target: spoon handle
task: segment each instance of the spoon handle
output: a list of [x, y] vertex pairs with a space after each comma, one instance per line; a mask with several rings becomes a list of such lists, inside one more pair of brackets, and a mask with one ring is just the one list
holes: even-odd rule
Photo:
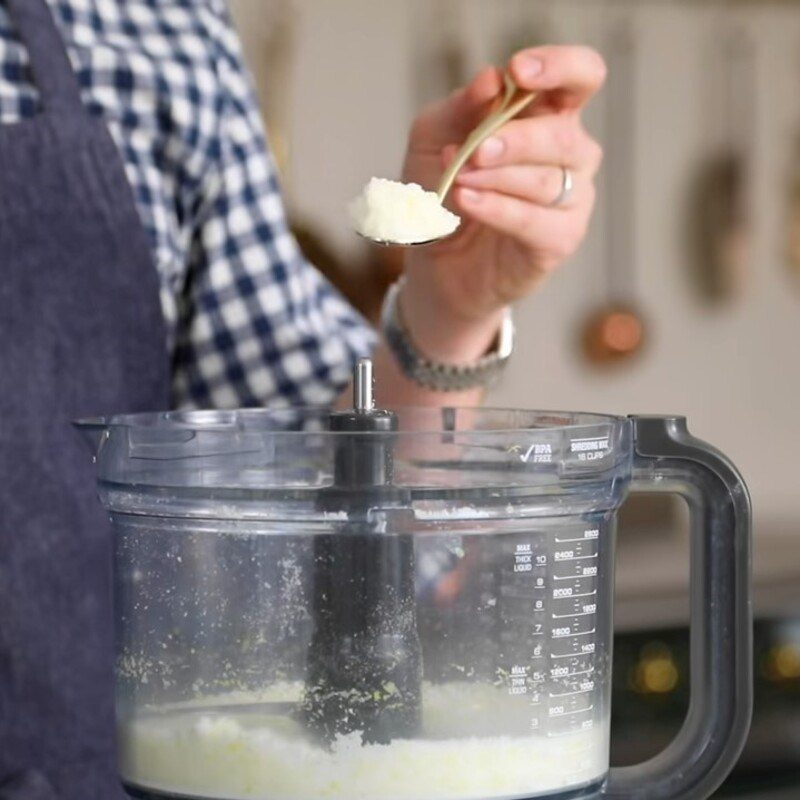
[[437, 192], [439, 201], [443, 203], [452, 186], [457, 174], [481, 144], [494, 133], [528, 106], [537, 96], [537, 92], [519, 92], [512, 78], [506, 72], [505, 81], [505, 92], [504, 97], [498, 109], [489, 115], [471, 132], [458, 152], [453, 162], [442, 177]]

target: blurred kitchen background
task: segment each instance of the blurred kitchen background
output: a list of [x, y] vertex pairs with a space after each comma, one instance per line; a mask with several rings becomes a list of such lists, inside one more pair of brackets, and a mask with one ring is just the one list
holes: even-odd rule
[[[491, 398], [493, 405], [687, 415], [694, 433], [721, 446], [741, 468], [752, 491], [755, 513], [756, 709], [753, 730], [739, 767], [717, 797], [800, 798], [800, 10], [800, 2], [684, 0], [404, 0], [230, 0], [256, 82], [297, 236], [307, 254], [367, 316], [375, 318], [384, 290], [401, 268], [399, 252], [370, 248], [350, 231], [345, 206], [371, 176], [398, 178], [409, 124], [419, 106], [453, 89], [487, 62], [501, 63], [519, 47], [546, 42], [588, 43], [602, 51], [611, 69], [609, 85], [587, 114], [587, 123], [607, 150], [596, 218], [585, 248], [539, 293], [517, 308], [518, 347], [510, 370]], [[623, 516], [618, 564], [613, 761], [632, 763], [657, 752], [678, 728], [687, 704], [687, 523], [680, 502], [653, 497], [631, 500]]]

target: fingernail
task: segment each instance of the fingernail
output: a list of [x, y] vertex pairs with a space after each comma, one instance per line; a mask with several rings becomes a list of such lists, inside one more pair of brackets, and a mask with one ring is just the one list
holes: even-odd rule
[[528, 80], [534, 79], [542, 73], [544, 69], [544, 63], [540, 58], [533, 56], [522, 56], [517, 66], [521, 77]]
[[505, 150], [505, 144], [503, 140], [497, 137], [490, 137], [480, 146], [480, 157], [485, 161], [490, 162], [498, 160], [502, 155]]
[[468, 204], [478, 204], [481, 199], [481, 193], [472, 189], [464, 188], [461, 191], [462, 201]]

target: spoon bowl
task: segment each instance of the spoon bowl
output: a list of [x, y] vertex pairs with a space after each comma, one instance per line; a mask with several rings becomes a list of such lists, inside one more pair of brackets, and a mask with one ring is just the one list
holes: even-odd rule
[[452, 237], [458, 231], [458, 227], [456, 230], [442, 236], [417, 242], [398, 242], [389, 240], [373, 238], [359, 232], [356, 232], [360, 237], [373, 244], [383, 247], [400, 247], [408, 249], [427, 246], [444, 241]]

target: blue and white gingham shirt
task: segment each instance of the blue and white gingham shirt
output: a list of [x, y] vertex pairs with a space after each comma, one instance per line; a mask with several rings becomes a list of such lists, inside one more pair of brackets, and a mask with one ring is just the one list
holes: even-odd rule
[[[104, 119], [120, 151], [161, 280], [161, 303], [170, 334], [168, 345], [173, 356], [173, 394], [176, 407], [224, 407], [261, 405], [270, 402], [329, 403], [347, 383], [354, 360], [374, 346], [374, 332], [301, 255], [287, 225], [276, 175], [239, 42], [223, 0], [47, 0], [63, 36], [89, 111]], [[38, 101], [26, 56], [0, 0], [0, 124], [10, 124], [37, 113]]]

